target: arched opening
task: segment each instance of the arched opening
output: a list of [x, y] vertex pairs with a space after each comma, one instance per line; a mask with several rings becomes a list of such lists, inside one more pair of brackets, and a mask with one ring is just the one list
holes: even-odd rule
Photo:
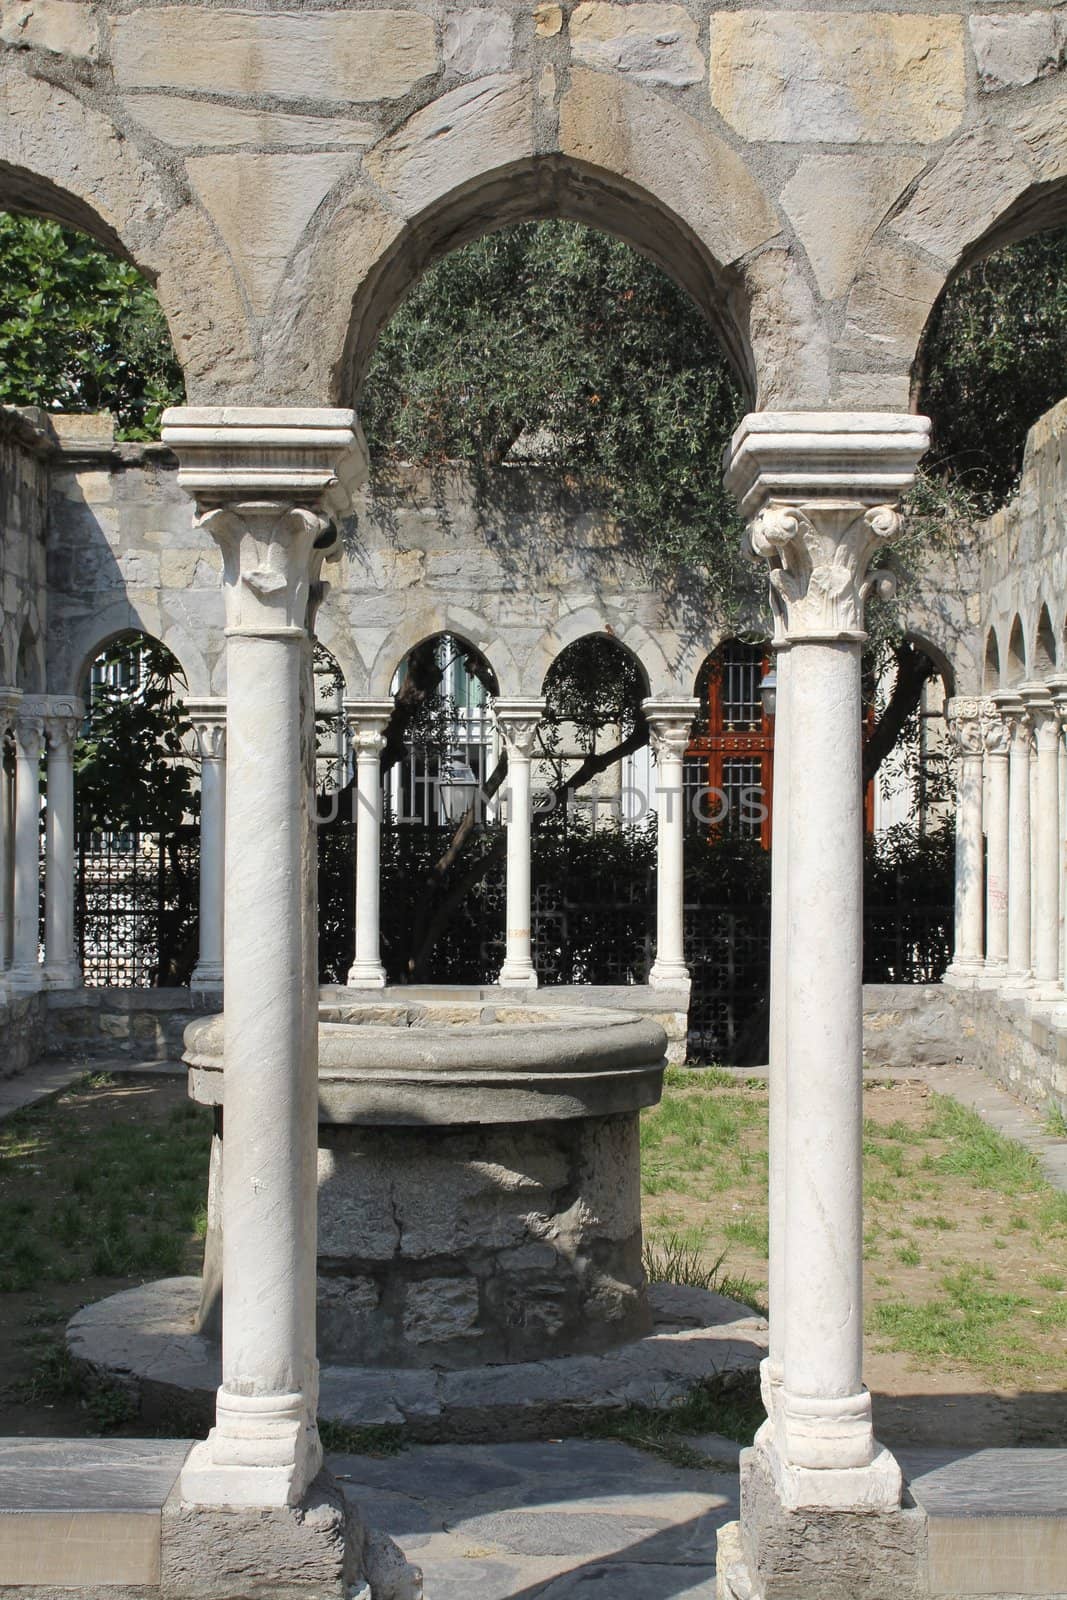
[[758, 839], [765, 849], [770, 847], [773, 786], [773, 706], [768, 685], [773, 663], [766, 641], [725, 640], [704, 662], [694, 689], [700, 705], [694, 739], [689, 746], [686, 763], [687, 817], [695, 824], [719, 829], [743, 838]]
[[1056, 667], [1056, 650], [1055, 635], [1047, 605], [1043, 604], [1040, 612], [1035, 640], [1033, 671], [1036, 677], [1043, 678], [1052, 673]]
[[158, 640], [144, 633], [126, 632], [95, 650], [84, 672], [81, 690], [87, 717], [76, 749], [77, 859], [76, 928], [82, 969], [87, 986], [168, 987], [189, 983], [198, 952], [199, 792], [185, 746], [189, 728], [184, 701], [186, 677], [175, 655]]
[[996, 630], [991, 627], [987, 634], [984, 658], [983, 681], [983, 690], [987, 693], [993, 693], [1002, 688], [1000, 651]]
[[28, 621], [23, 624], [19, 637], [16, 672], [16, 686], [25, 694], [35, 694], [43, 692], [45, 685], [45, 668], [43, 644], [35, 628]]
[[[184, 383], [165, 318], [153, 288], [105, 228], [77, 232], [89, 222], [82, 207], [60, 206], [43, 216], [0, 212], [0, 403], [40, 408], [53, 413], [110, 412], [114, 419], [118, 439], [156, 439], [163, 409], [184, 399]], [[79, 217], [75, 226], [51, 218]]]
[[1021, 619], [1016, 614], [1010, 631], [1006, 663], [1006, 687], [1014, 688], [1028, 677], [1024, 634]]

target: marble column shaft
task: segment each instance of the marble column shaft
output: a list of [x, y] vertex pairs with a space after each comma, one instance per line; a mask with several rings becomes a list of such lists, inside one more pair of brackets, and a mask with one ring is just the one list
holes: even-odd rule
[[987, 778], [985, 812], [986, 848], [986, 918], [984, 974], [987, 981], [1001, 981], [1007, 968], [1008, 952], [1009, 808], [1009, 731], [992, 702], [985, 702], [989, 709], [984, 723], [985, 767]]
[[506, 802], [507, 807], [506, 916], [506, 954], [498, 980], [502, 986], [536, 988], [538, 980], [532, 957], [531, 855], [532, 839], [532, 759], [538, 727], [546, 706], [542, 698], [495, 700], [493, 708], [494, 719], [508, 755]]
[[45, 718], [48, 708], [47, 696], [24, 695], [18, 709], [14, 732], [15, 744], [15, 809], [14, 830], [12, 963], [9, 974], [10, 990], [15, 993], [34, 993], [43, 986], [43, 971], [39, 958], [40, 934], [40, 832], [41, 810], [40, 779], [41, 761], [45, 748]]
[[984, 961], [983, 776], [984, 737], [983, 702], [975, 698], [953, 697], [946, 706], [946, 717], [957, 751], [954, 945], [953, 959], [947, 976], [971, 982], [982, 969]]
[[651, 987], [662, 989], [688, 987], [690, 980], [684, 949], [684, 761], [699, 700], [658, 701], [645, 699], [642, 707], [649, 724], [657, 777], [654, 805], [657, 815], [657, 893], [656, 956], [648, 978]]
[[1001, 692], [992, 697], [1009, 732], [1008, 875], [1008, 958], [1005, 982], [1011, 988], [1029, 987], [1031, 981], [1031, 819], [1030, 808], [1031, 754], [1033, 741], [1032, 722], [1020, 698], [1012, 692]]
[[11, 953], [12, 927], [14, 791], [12, 779], [8, 773], [5, 748], [9, 730], [13, 729], [22, 692], [11, 688], [0, 688], [0, 1004], [7, 998], [7, 971]]
[[199, 760], [200, 782], [199, 938], [198, 958], [191, 980], [191, 987], [198, 990], [220, 989], [224, 982], [226, 779], [226, 702], [221, 697], [188, 701], [187, 712], [192, 731], [192, 750]]
[[346, 701], [345, 712], [356, 764], [356, 829], [354, 958], [347, 980], [348, 986], [356, 988], [382, 988], [387, 983], [380, 952], [380, 894], [382, 799], [381, 756], [385, 743], [385, 732], [394, 709], [393, 701]]
[[49, 989], [78, 989], [84, 982], [75, 947], [76, 838], [73, 747], [84, 720], [85, 707], [79, 699], [53, 696], [44, 720], [47, 744], [45, 903], [45, 953], [44, 982]]
[[1034, 736], [1033, 768], [1034, 778], [1031, 830], [1033, 902], [1032, 913], [1033, 939], [1032, 964], [1035, 998], [1051, 999], [1060, 996], [1059, 943], [1059, 887], [1060, 865], [1059, 812], [1059, 753], [1060, 739], [1059, 716], [1051, 694], [1044, 684], [1033, 683], [1020, 686], [1019, 692], [1030, 715]]

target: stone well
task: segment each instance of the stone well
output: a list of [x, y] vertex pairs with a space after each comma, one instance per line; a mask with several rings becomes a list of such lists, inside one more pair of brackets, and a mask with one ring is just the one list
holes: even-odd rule
[[[641, 1259], [639, 1111], [660, 1099], [666, 1036], [655, 1022], [623, 1012], [493, 999], [325, 1001], [320, 1005], [319, 1133], [318, 1348], [323, 1362], [357, 1366], [459, 1368], [603, 1351], [642, 1337], [652, 1326]], [[219, 1110], [211, 1167], [208, 1230], [198, 1330], [217, 1339], [221, 1323], [221, 1187], [225, 1084], [222, 1017], [191, 1023], [185, 1038], [192, 1097]]]

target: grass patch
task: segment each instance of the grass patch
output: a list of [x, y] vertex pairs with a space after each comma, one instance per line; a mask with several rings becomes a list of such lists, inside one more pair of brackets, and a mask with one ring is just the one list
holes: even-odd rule
[[375, 1457], [392, 1457], [400, 1454], [408, 1445], [404, 1429], [394, 1425], [380, 1425], [361, 1427], [353, 1427], [320, 1417], [317, 1421], [318, 1432], [324, 1449], [328, 1453], [365, 1455]]
[[1067, 1139], [1067, 1117], [1059, 1106], [1054, 1106], [1048, 1112], [1045, 1119], [1046, 1132], [1052, 1137], [1059, 1139]]
[[[22, 1292], [52, 1283], [70, 1283], [89, 1277], [139, 1278], [177, 1275], [196, 1268], [203, 1223], [212, 1120], [210, 1110], [183, 1102], [155, 1121], [138, 1115], [143, 1091], [131, 1082], [118, 1093], [108, 1074], [93, 1073], [55, 1100], [17, 1112], [0, 1126], [0, 1292]], [[104, 1119], [94, 1113], [99, 1100], [117, 1113]]]
[[642, 1262], [649, 1283], [671, 1283], [713, 1292], [751, 1307], [762, 1315], [766, 1315], [766, 1307], [762, 1300], [760, 1287], [743, 1275], [735, 1275], [725, 1271], [726, 1250], [722, 1251], [714, 1260], [709, 1262], [703, 1252], [700, 1235], [675, 1233], [663, 1236], [651, 1235], [644, 1242]]
[[[712, 1378], [693, 1389], [684, 1401], [675, 1406], [661, 1409], [633, 1405], [617, 1413], [608, 1413], [591, 1420], [583, 1430], [583, 1437], [618, 1440], [655, 1454], [681, 1468], [708, 1469], [709, 1458], [693, 1447], [686, 1436], [715, 1433], [744, 1444], [750, 1443], [765, 1414], [755, 1386], [725, 1390]], [[722, 1464], [734, 1471], [732, 1462]]]
[[976, 1112], [947, 1097], [932, 1096], [934, 1105], [931, 1132], [948, 1146], [934, 1163], [938, 1171], [965, 1177], [981, 1187], [1009, 1195], [1031, 1192], [1045, 1186], [1038, 1159], [1022, 1146], [985, 1124]]
[[1004, 1359], [994, 1336], [1028, 1302], [1020, 1295], [993, 1290], [981, 1270], [972, 1266], [941, 1278], [941, 1296], [918, 1303], [888, 1300], [873, 1307], [871, 1321], [876, 1331], [889, 1337], [894, 1348], [925, 1359], [936, 1358], [976, 1367], [992, 1375], [1002, 1370]]
[[17, 1402], [51, 1406], [73, 1400], [85, 1414], [88, 1432], [94, 1435], [107, 1435], [126, 1425], [136, 1414], [136, 1406], [130, 1393], [119, 1385], [88, 1377], [84, 1369], [74, 1364], [64, 1341], [51, 1339], [43, 1343], [29, 1375], [10, 1386], [6, 1392]]

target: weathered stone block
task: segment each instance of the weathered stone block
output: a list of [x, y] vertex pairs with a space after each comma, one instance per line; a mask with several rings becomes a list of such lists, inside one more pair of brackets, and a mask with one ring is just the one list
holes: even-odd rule
[[[747, 1567], [761, 1600], [854, 1600], [859, 1593], [867, 1600], [926, 1600], [926, 1515], [914, 1506], [888, 1512], [852, 1512], [784, 1509], [778, 1497], [764, 1452], [758, 1447], [741, 1452], [742, 1543]], [[735, 1575], [739, 1567], [736, 1550], [729, 1564]]]
[[50, 53], [94, 60], [98, 52], [97, 23], [88, 6], [71, 0], [4, 0], [0, 10], [0, 38], [4, 43], [44, 49]]
[[112, 56], [117, 83], [124, 87], [171, 87], [238, 95], [271, 94], [288, 97], [371, 102], [398, 98], [439, 68], [433, 19], [414, 10], [305, 11], [260, 13], [202, 8], [191, 5], [138, 11], [111, 19]]
[[506, 12], [485, 8], [468, 8], [451, 14], [446, 21], [443, 40], [445, 66], [464, 76], [477, 76], [508, 71], [513, 53], [514, 19]]
[[176, 95], [146, 94], [129, 97], [125, 105], [129, 114], [159, 140], [176, 148], [252, 146], [259, 148], [334, 145], [366, 147], [379, 132], [374, 122], [349, 118], [287, 114], [184, 98]]
[[703, 81], [704, 57], [698, 46], [696, 22], [681, 5], [651, 3], [619, 4], [601, 0], [583, 0], [572, 13], [569, 30], [574, 58], [586, 65], [617, 70], [645, 82], [682, 86]]
[[1062, 69], [1064, 62], [1065, 34], [1063, 17], [1046, 10], [1003, 16], [982, 16], [971, 18], [969, 25], [981, 90], [987, 93], [1027, 85]]
[[187, 163], [190, 178], [207, 211], [214, 217], [245, 284], [254, 310], [262, 316], [269, 308], [289, 256], [323, 198], [351, 164], [351, 157], [343, 153], [269, 155], [248, 153], [196, 157]]
[[361, 1589], [363, 1532], [355, 1507], [348, 1503], [330, 1474], [324, 1471], [312, 1484], [302, 1505], [268, 1510], [242, 1510], [184, 1505], [176, 1491], [163, 1508], [161, 1547], [161, 1600], [342, 1600]]
[[963, 26], [960, 17], [912, 14], [742, 11], [712, 14], [710, 84], [713, 103], [730, 124], [746, 138], [780, 142], [935, 142], [960, 125], [965, 107], [966, 83]]
[[822, 294], [832, 301], [847, 292], [868, 242], [894, 202], [923, 167], [920, 157], [886, 157], [858, 153], [820, 156], [804, 159], [782, 191], [781, 201], [807, 253]]
[[469, 1339], [478, 1335], [479, 1293], [477, 1281], [473, 1279], [431, 1278], [410, 1283], [406, 1291], [403, 1318], [404, 1335], [417, 1344], [447, 1344], [455, 1339]]

